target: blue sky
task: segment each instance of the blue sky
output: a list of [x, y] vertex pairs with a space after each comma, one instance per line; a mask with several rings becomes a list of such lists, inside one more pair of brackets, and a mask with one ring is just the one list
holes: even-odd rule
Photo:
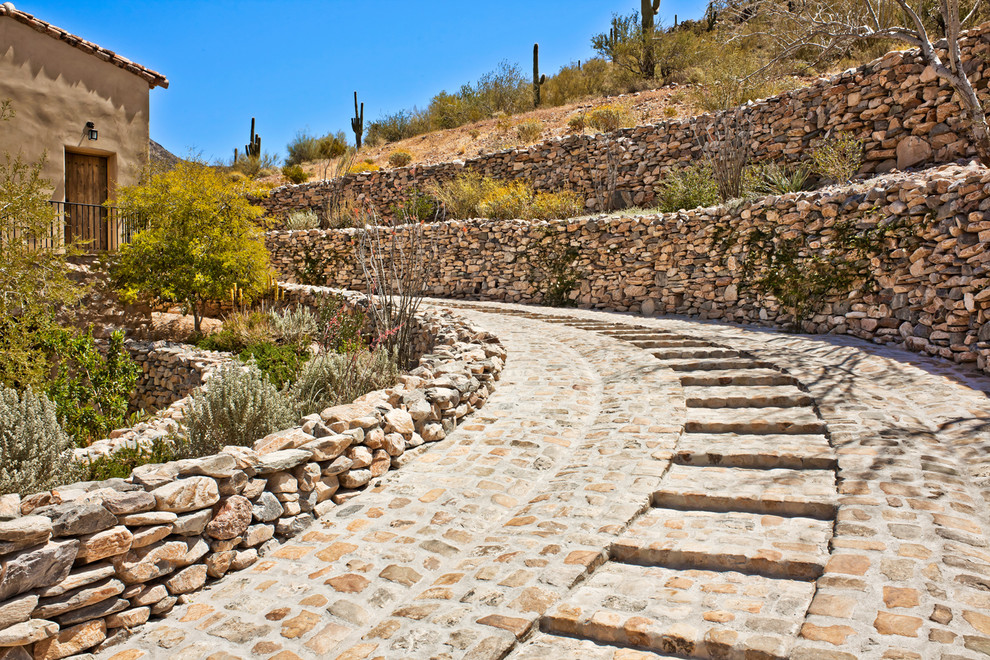
[[[519, 63], [525, 73], [531, 69], [532, 43], [540, 42], [541, 71], [552, 74], [568, 62], [591, 57], [590, 36], [607, 29], [612, 12], [627, 13], [639, 8], [637, 0], [500, 0], [476, 3], [463, 0], [387, 0], [235, 1], [229, 0], [173, 1], [102, 0], [98, 2], [13, 0], [21, 9], [166, 75], [171, 87], [151, 92], [151, 136], [180, 157], [195, 152], [208, 159], [231, 158], [234, 147], [241, 149], [248, 139], [251, 117], [256, 116], [264, 150], [284, 157], [286, 144], [302, 128], [317, 134], [350, 129], [354, 90], [365, 104], [365, 125], [384, 113], [427, 104], [431, 96], [442, 89], [453, 91], [506, 60]], [[668, 25], [677, 13], [681, 19], [700, 17], [706, 4], [703, 0], [663, 0], [659, 17]]]

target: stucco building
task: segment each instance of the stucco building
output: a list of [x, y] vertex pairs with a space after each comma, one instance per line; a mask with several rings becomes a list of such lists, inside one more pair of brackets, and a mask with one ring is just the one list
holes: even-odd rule
[[68, 239], [85, 239], [92, 250], [114, 249], [126, 231], [114, 214], [98, 206], [113, 196], [115, 186], [136, 183], [147, 160], [149, 143], [149, 93], [155, 87], [168, 88], [168, 80], [161, 74], [15, 8], [11, 2], [0, 4], [0, 100], [10, 99], [15, 117], [0, 127], [0, 152], [19, 153], [30, 162], [47, 156], [43, 174], [54, 186], [52, 198], [63, 212], [64, 224], [57, 233]]

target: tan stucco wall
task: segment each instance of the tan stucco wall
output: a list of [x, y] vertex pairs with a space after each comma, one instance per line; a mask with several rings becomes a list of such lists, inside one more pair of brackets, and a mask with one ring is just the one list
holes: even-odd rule
[[[66, 150], [108, 156], [111, 194], [115, 185], [126, 185], [136, 182], [146, 161], [149, 139], [149, 85], [145, 80], [81, 50], [38, 32], [8, 17], [0, 16], [0, 99], [10, 98], [15, 115], [13, 119], [0, 125], [0, 152], [20, 153], [33, 162], [47, 152], [48, 160], [43, 174], [55, 185], [52, 199], [64, 200], [64, 154]], [[88, 140], [83, 129], [87, 121], [93, 121], [99, 133], [98, 141]]]

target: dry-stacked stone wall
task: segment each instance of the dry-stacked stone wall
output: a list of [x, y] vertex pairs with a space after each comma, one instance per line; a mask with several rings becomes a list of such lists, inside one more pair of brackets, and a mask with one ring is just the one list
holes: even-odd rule
[[495, 337], [446, 312], [432, 311], [419, 314], [420, 329], [430, 335], [430, 352], [394, 387], [369, 393], [351, 404], [333, 407], [303, 419], [301, 425], [260, 439], [251, 447], [228, 447], [214, 456], [136, 468], [131, 478], [73, 485], [26, 497], [0, 496], [0, 658], [57, 659], [98, 648], [152, 617], [167, 614], [182, 596], [231, 571], [242, 570], [276, 547], [280, 538], [290, 537], [350, 498], [371, 481], [408, 460], [410, 449], [442, 439], [467, 415], [483, 405], [494, 390], [506, 353]]
[[[789, 327], [792, 317], [774, 301], [746, 287], [742, 275], [744, 241], [729, 242], [729, 236], [743, 237], [752, 229], [774, 226], [830, 237], [837, 221], [853, 220], [863, 227], [895, 222], [907, 226], [913, 247], [887, 240], [872, 266], [879, 282], [877, 292], [851, 297], [837, 291], [807, 323], [804, 330], [822, 333], [846, 333], [884, 343], [904, 343], [909, 348], [960, 361], [977, 361], [986, 370], [990, 353], [990, 249], [990, 170], [977, 166], [947, 165], [916, 173], [887, 174], [858, 184], [668, 214], [633, 217], [605, 217], [547, 222], [473, 220], [423, 225], [425, 233], [438, 246], [428, 287], [436, 296], [527, 303], [542, 303], [544, 286], [532, 263], [534, 255], [546, 255], [550, 246], [577, 251], [578, 282], [570, 297], [581, 307], [646, 313], [683, 314], [704, 318]], [[332, 285], [360, 289], [364, 279], [353, 253], [355, 230], [270, 231], [268, 241], [274, 264], [290, 279], [306, 268], [306, 256], [319, 262], [318, 276]], [[408, 228], [398, 227], [395, 240], [403, 240]]]
[[[809, 86], [745, 105], [738, 111], [742, 126], [751, 133], [753, 159], [794, 163], [806, 159], [809, 148], [828, 134], [845, 132], [864, 140], [866, 158], [861, 173], [878, 173], [909, 167], [952, 162], [974, 154], [960, 106], [948, 85], [920, 60], [917, 50], [894, 52], [866, 65], [822, 79]], [[583, 195], [588, 209], [597, 209], [597, 191], [608, 168], [616, 168], [616, 191], [634, 205], [650, 204], [663, 171], [696, 161], [702, 156], [699, 140], [712, 127], [735, 115], [736, 110], [593, 135], [571, 135], [528, 147], [482, 155], [463, 162], [418, 166], [354, 175], [330, 182], [320, 181], [277, 188], [260, 203], [270, 215], [278, 216], [297, 209], [320, 209], [330, 187], [341, 189], [345, 198], [375, 209], [382, 217], [391, 218], [393, 206], [431, 183], [448, 179], [466, 170], [504, 179], [525, 179], [541, 190], [571, 189]], [[988, 89], [990, 38], [990, 23], [968, 33], [961, 43], [971, 78], [985, 104], [990, 100]]]
[[151, 342], [128, 340], [124, 344], [131, 357], [142, 368], [143, 373], [131, 398], [131, 407], [136, 409], [159, 410], [186, 396], [205, 382], [208, 375], [232, 358], [229, 354], [198, 349], [188, 344], [160, 341]]

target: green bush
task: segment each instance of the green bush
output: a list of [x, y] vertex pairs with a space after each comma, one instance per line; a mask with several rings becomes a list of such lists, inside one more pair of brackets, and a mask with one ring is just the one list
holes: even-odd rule
[[290, 213], [286, 218], [284, 228], [288, 230], [305, 230], [319, 228], [320, 224], [319, 218], [315, 212], [311, 210], [303, 210]]
[[583, 208], [580, 198], [572, 192], [534, 192], [530, 185], [521, 180], [505, 182], [470, 173], [459, 176], [452, 180], [431, 187], [431, 194], [442, 203], [447, 214], [460, 219], [479, 217], [494, 219], [558, 219], [572, 217], [580, 213]]
[[382, 346], [372, 351], [355, 351], [344, 353], [324, 353], [310, 360], [302, 369], [291, 391], [292, 398], [297, 402], [299, 414], [304, 415], [319, 412], [328, 407], [349, 402], [368, 392], [392, 386], [397, 382], [398, 370], [395, 356]]
[[442, 217], [442, 210], [438, 201], [430, 195], [420, 193], [414, 189], [408, 198], [399, 204], [393, 204], [391, 208], [392, 215], [400, 222], [430, 222], [435, 221]]
[[266, 342], [247, 345], [238, 355], [239, 359], [243, 362], [255, 365], [267, 379], [276, 387], [280, 389], [284, 386], [294, 382], [303, 364], [311, 357], [307, 348], [295, 345]]
[[277, 158], [272, 154], [265, 153], [260, 156], [253, 157], [244, 155], [241, 156], [229, 166], [228, 172], [233, 173], [240, 173], [249, 179], [253, 179], [262, 176], [266, 176], [277, 170]]
[[403, 167], [408, 165], [412, 162], [413, 158], [412, 154], [408, 151], [399, 149], [392, 152], [389, 157], [388, 160], [389, 165], [393, 167]]
[[720, 200], [717, 184], [708, 165], [696, 164], [682, 169], [673, 173], [668, 172], [662, 179], [661, 183], [656, 189], [658, 208], [664, 213], [693, 208], [712, 206], [718, 204]]
[[212, 454], [229, 445], [250, 446], [257, 440], [273, 432], [290, 427], [298, 419], [290, 403], [265, 377], [257, 367], [226, 364], [213, 374], [205, 386], [192, 395], [182, 423], [182, 431], [186, 445], [186, 453], [192, 456], [204, 456]]
[[309, 176], [298, 163], [297, 164], [283, 166], [281, 170], [284, 177], [294, 184], [299, 184], [308, 180]]
[[55, 404], [60, 425], [81, 447], [108, 436], [113, 429], [123, 426], [126, 420], [130, 395], [142, 372], [141, 368], [133, 362], [123, 345], [124, 337], [121, 331], [112, 332], [105, 355], [99, 350], [91, 333], [79, 334], [61, 330], [53, 333], [46, 338], [55, 368], [49, 377], [45, 392]]
[[7, 387], [0, 387], [0, 494], [18, 493], [25, 495], [47, 490], [73, 481], [77, 476], [76, 466], [70, 458], [74, 443], [71, 438], [59, 425], [55, 405], [43, 395], [36, 395], [29, 390], [21, 393]]
[[587, 115], [583, 112], [572, 115], [568, 120], [568, 129], [574, 133], [583, 133], [587, 126]]
[[851, 180], [863, 165], [863, 141], [844, 133], [839, 133], [824, 140], [811, 150], [812, 169], [824, 179], [834, 183], [842, 183]]

